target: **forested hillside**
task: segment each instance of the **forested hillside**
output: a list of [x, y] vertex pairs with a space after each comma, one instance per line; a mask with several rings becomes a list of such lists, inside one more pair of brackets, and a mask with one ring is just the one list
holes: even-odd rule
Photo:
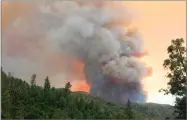
[[[36, 76], [33, 74], [31, 81], [31, 85], [20, 79], [12, 77], [13, 76], [8, 76], [5, 72], [1, 71], [2, 80], [1, 78], [2, 86], [2, 118], [10, 119], [24, 119], [22, 118], [29, 119], [63, 119], [67, 118], [74, 119], [72, 118], [79, 119], [124, 119], [133, 118], [137, 119], [150, 118], [163, 118], [167, 117], [164, 113], [167, 108], [160, 111], [159, 107], [151, 108], [149, 112], [149, 105], [140, 105], [135, 103], [131, 104], [130, 102], [126, 105], [117, 105], [113, 103], [104, 100], [98, 97], [92, 96], [90, 94], [83, 92], [71, 92], [70, 90], [71, 84], [69, 83], [66, 84], [65, 88], [58, 89], [50, 87], [50, 81], [48, 77], [45, 80], [44, 88], [35, 84], [35, 80]], [[158, 109], [158, 113], [153, 114]], [[171, 115], [170, 112], [166, 115]]]

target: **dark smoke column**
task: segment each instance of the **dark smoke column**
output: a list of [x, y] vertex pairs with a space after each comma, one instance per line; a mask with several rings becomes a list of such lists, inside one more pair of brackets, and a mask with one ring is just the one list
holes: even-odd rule
[[141, 83], [135, 82], [124, 82], [121, 80], [108, 75], [105, 75], [102, 70], [101, 66], [100, 66], [101, 64], [94, 63], [86, 64], [84, 70], [87, 80], [88, 83], [91, 84], [90, 93], [96, 96], [98, 96], [107, 100], [110, 101], [117, 103], [125, 103], [129, 99], [133, 102], [146, 102], [146, 96], [143, 90], [142, 89]]

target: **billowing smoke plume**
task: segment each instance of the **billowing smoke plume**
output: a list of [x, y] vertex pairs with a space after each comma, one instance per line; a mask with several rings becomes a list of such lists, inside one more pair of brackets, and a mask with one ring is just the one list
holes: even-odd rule
[[[21, 36], [23, 41], [28, 40], [22, 43], [27, 43], [24, 47], [28, 46], [32, 49], [23, 52], [22, 50], [27, 48], [20, 48], [19, 56], [22, 52], [24, 57], [24, 55], [33, 59], [41, 58], [42, 62], [49, 52], [54, 53], [54, 52], [59, 53], [63, 58], [62, 63], [67, 64], [71, 67], [71, 60], [77, 60], [84, 64], [84, 70], [86, 81], [90, 86], [90, 93], [94, 95], [99, 96], [112, 101], [122, 103], [129, 99], [133, 101], [145, 102], [146, 98], [145, 92], [143, 90], [142, 79], [149, 74], [149, 69], [136, 57], [144, 54], [143, 44], [140, 35], [137, 30], [131, 29], [130, 23], [132, 18], [131, 13], [127, 11], [125, 6], [119, 2], [84, 2], [62, 1], [56, 1], [45, 4], [41, 3], [34, 7], [35, 8], [27, 19], [18, 20], [16, 24], [12, 28], [10, 27], [5, 34], [4, 39], [9, 40], [10, 35], [13, 35], [16, 39], [17, 34], [12, 33], [12, 29], [16, 28], [15, 26], [22, 26], [17, 39]], [[38, 49], [45, 51], [45, 55], [41, 54], [37, 56], [32, 54], [34, 50], [39, 51]], [[47, 64], [54, 64], [51, 57], [52, 62]], [[35, 46], [38, 45], [36, 49], [31, 45]], [[27, 56], [28, 52], [31, 56]]]

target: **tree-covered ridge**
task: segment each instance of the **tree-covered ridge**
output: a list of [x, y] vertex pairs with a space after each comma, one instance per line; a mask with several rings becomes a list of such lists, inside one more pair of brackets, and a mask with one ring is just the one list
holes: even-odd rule
[[22, 118], [29, 119], [63, 119], [67, 118], [74, 119], [74, 118], [79, 119], [114, 119], [112, 118], [121, 119], [125, 119], [133, 117], [136, 118], [145, 118], [146, 116], [131, 109], [130, 102], [127, 107], [125, 106], [120, 106], [106, 101], [98, 97], [91, 96], [92, 99], [85, 99], [84, 93], [78, 92], [71, 92], [70, 90], [71, 84], [69, 83], [66, 84], [65, 88], [58, 89], [50, 87], [50, 81], [48, 77], [46, 77], [44, 87], [38, 86], [35, 83], [36, 74], [31, 77], [31, 85], [20, 79], [11, 76], [6, 74], [5, 72], [1, 71], [2, 80], [2, 113], [1, 117], [8, 119], [24, 119]]

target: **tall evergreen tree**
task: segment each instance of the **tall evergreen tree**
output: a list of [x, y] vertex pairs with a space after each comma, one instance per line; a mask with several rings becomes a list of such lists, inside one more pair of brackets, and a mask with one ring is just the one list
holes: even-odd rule
[[70, 82], [68, 82], [67, 84], [66, 82], [65, 89], [65, 96], [69, 95], [72, 84], [71, 86]]
[[36, 78], [36, 74], [33, 74], [31, 77], [31, 86], [36, 85], [36, 80], [35, 80]]
[[45, 80], [44, 87], [44, 91], [47, 91], [51, 88], [50, 83], [48, 76], [47, 76]]
[[133, 119], [133, 113], [130, 100], [128, 100], [127, 105], [127, 115], [129, 119]]
[[67, 84], [66, 82], [65, 89], [70, 90], [70, 89], [72, 85], [71, 85], [69, 81]]

